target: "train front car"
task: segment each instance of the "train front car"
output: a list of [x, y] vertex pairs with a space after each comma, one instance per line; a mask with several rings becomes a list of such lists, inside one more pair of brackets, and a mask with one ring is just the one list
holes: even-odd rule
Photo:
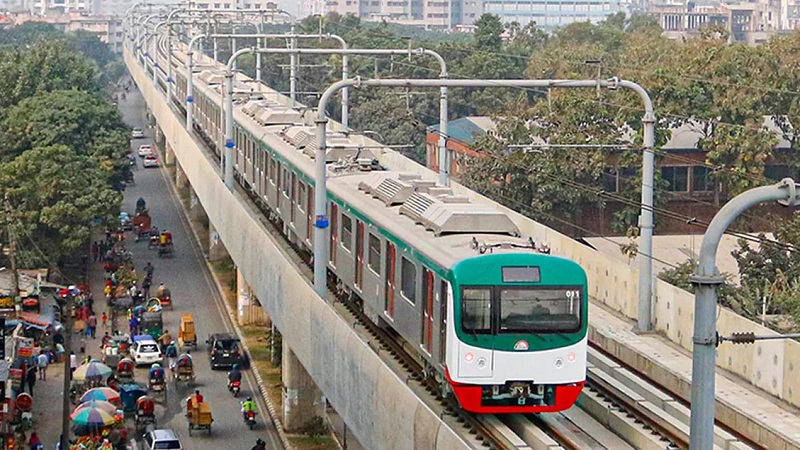
[[545, 254], [504, 252], [483, 255], [461, 261], [452, 268], [452, 301], [448, 301], [448, 317], [455, 318], [447, 323], [446, 377], [461, 406], [467, 411], [486, 414], [558, 412], [570, 408], [576, 401], [585, 383], [587, 350], [588, 298], [586, 275], [582, 268], [573, 261]]

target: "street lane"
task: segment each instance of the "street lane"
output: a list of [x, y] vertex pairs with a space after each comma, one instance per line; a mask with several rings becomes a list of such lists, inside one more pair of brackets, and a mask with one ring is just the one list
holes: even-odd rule
[[[132, 251], [139, 273], [148, 261], [155, 267], [152, 291], [162, 282], [171, 289], [174, 309], [163, 312], [164, 327], [177, 339], [181, 314], [191, 313], [195, 319], [199, 348], [192, 353], [197, 375], [196, 385], [211, 408], [214, 419], [211, 437], [201, 430], [189, 436], [187, 423], [182, 406], [186, 397], [193, 393], [193, 389], [176, 389], [174, 383], [169, 383], [167, 406], [157, 408], [158, 428], [172, 428], [178, 433], [185, 448], [201, 450], [236, 449], [250, 449], [258, 436], [267, 441], [268, 448], [282, 449], [273, 425], [265, 422], [268, 415], [251, 373], [246, 371], [242, 391], [237, 400], [226, 390], [226, 371], [211, 371], [206, 353], [205, 339], [213, 332], [233, 332], [232, 327], [219, 294], [206, 266], [203, 254], [193, 237], [164, 169], [143, 169], [141, 159], [137, 155], [136, 185], [127, 188], [124, 194], [123, 210], [133, 213], [138, 197], [145, 198], [154, 226], [172, 231], [175, 252], [173, 258], [158, 258], [156, 250], [148, 250], [146, 241], [134, 242], [132, 233], [128, 233], [126, 247]], [[134, 155], [140, 144], [152, 144], [153, 129], [145, 128], [145, 109], [142, 96], [131, 91], [119, 105], [127, 125], [143, 127], [148, 138], [130, 141]], [[251, 395], [259, 402], [258, 426], [252, 431], [247, 429], [241, 418], [239, 401]], [[136, 371], [136, 381], [146, 383], [147, 370], [142, 368]], [[121, 327], [127, 332], [127, 325], [122, 318]]]

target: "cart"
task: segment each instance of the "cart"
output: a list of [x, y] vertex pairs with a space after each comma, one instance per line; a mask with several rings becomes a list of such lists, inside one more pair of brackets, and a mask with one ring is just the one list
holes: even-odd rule
[[150, 335], [156, 341], [163, 333], [163, 326], [162, 315], [160, 311], [155, 312], [147, 311], [142, 314], [142, 318], [139, 325], [141, 333]]
[[193, 430], [207, 430], [209, 435], [211, 434], [211, 426], [213, 420], [210, 408], [207, 403], [197, 403], [193, 395], [187, 401], [187, 418], [190, 437]]
[[134, 217], [133, 221], [136, 233], [135, 241], [145, 240], [149, 239], [151, 230], [151, 225], [152, 221], [149, 215], [147, 210], [142, 211], [144, 212], [139, 213]]
[[142, 396], [136, 400], [136, 404], [137, 410], [134, 418], [134, 422], [137, 432], [141, 432], [145, 430], [148, 425], [156, 425], [155, 408], [155, 402], [149, 396]]
[[193, 318], [191, 314], [183, 314], [181, 318], [178, 343], [179, 347], [192, 347], [196, 349], [197, 345], [197, 338]]

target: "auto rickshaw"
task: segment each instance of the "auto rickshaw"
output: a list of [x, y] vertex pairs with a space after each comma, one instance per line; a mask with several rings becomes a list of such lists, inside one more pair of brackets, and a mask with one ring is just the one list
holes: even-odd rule
[[162, 315], [160, 311], [157, 312], [145, 311], [142, 315], [140, 323], [140, 332], [143, 334], [148, 334], [156, 341], [163, 333], [163, 326]]
[[173, 379], [177, 388], [178, 382], [184, 382], [188, 385], [194, 382], [195, 377], [192, 357], [185, 353], [180, 355], [174, 363], [173, 367], [170, 368], [172, 373]]
[[194, 395], [187, 399], [187, 411], [186, 415], [188, 422], [189, 433], [190, 437], [193, 430], [202, 429], [207, 430], [209, 435], [211, 434], [211, 425], [213, 422], [210, 406], [206, 402], [201, 403], [197, 402]]
[[147, 394], [147, 390], [143, 387], [135, 383], [121, 385], [119, 393], [122, 404], [123, 410], [126, 413], [133, 413], [137, 411], [136, 401]]
[[156, 297], [153, 297], [148, 300], [145, 306], [146, 310], [146, 311], [153, 312], [158, 312], [162, 310], [163, 308], [162, 303], [160, 299]]
[[155, 403], [153, 399], [147, 396], [141, 396], [136, 401], [137, 410], [134, 419], [135, 428], [140, 432], [145, 430], [148, 425], [156, 425], [155, 408]]
[[181, 318], [178, 343], [179, 347], [190, 347], [197, 348], [197, 338], [193, 318], [191, 314], [183, 314]]
[[132, 382], [134, 378], [134, 362], [129, 358], [122, 358], [117, 365], [117, 377], [120, 381], [127, 382]]

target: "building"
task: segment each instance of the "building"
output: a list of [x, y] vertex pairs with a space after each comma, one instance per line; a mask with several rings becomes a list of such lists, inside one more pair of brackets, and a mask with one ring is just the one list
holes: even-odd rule
[[[687, 123], [671, 129], [671, 139], [660, 149], [668, 154], [659, 163], [660, 178], [667, 182], [666, 190], [668, 199], [665, 209], [708, 223], [719, 208], [727, 199], [724, 193], [716, 189], [716, 185], [710, 178], [710, 169], [705, 165], [706, 155], [696, 145], [703, 136], [700, 124]], [[450, 174], [455, 180], [463, 173], [471, 158], [480, 157], [480, 150], [475, 148], [476, 139], [496, 131], [496, 124], [489, 117], [466, 117], [451, 121], [448, 125], [447, 149], [450, 153]], [[776, 182], [787, 177], [799, 179], [800, 170], [789, 163], [787, 157], [792, 150], [790, 142], [781, 137], [774, 151], [774, 158], [765, 166], [765, 177]], [[614, 213], [621, 210], [625, 206], [609, 201], [605, 206], [586, 214], [579, 226], [600, 235], [613, 234], [611, 227]], [[624, 192], [630, 187], [626, 184], [637, 175], [637, 167], [618, 167], [610, 159], [601, 179], [604, 191], [610, 193]], [[429, 128], [426, 140], [426, 166], [438, 172], [438, 125]], [[658, 228], [663, 233], [686, 233], [697, 232], [697, 226], [682, 221], [663, 219]], [[764, 127], [782, 136], [781, 132], [770, 117], [765, 117]], [[763, 208], [775, 214], [788, 215], [787, 208], [771, 206]], [[571, 233], [576, 230], [564, 230]]]
[[483, 12], [498, 15], [504, 23], [515, 21], [524, 26], [534, 21], [541, 28], [548, 30], [578, 22], [586, 22], [597, 23], [603, 20], [608, 16], [624, 10], [620, 0], [575, 1], [553, 0], [484, 0]]
[[124, 38], [122, 28], [122, 16], [94, 16], [79, 12], [72, 12], [68, 14], [56, 12], [51, 12], [46, 15], [31, 14], [27, 12], [8, 13], [7, 18], [11, 25], [20, 25], [26, 22], [42, 22], [51, 24], [66, 32], [71, 32], [80, 30], [95, 34], [101, 41], [110, 45], [114, 51], [121, 52]]
[[299, 0], [298, 11], [298, 18], [317, 15], [326, 15], [327, 11], [326, 4], [326, 0]]
[[189, 7], [193, 8], [213, 10], [238, 8], [239, 9], [247, 9], [274, 10], [278, 9], [278, 5], [274, 0], [270, 1], [264, 0], [199, 0], [188, 2]]

